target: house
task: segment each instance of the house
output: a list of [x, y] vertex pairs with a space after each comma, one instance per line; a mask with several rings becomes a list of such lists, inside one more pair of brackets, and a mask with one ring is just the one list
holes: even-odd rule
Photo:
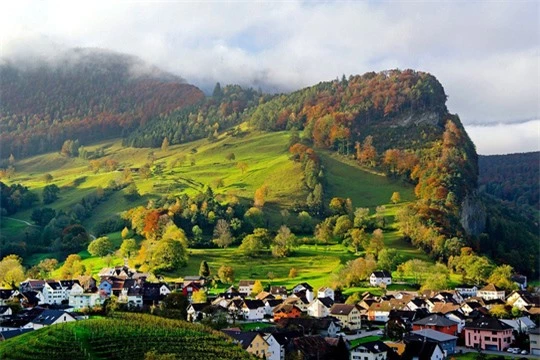
[[24, 318], [13, 318], [5, 320], [4, 320], [0, 322], [0, 331], [6, 331], [22, 329], [33, 329], [33, 325], [30, 319]]
[[46, 304], [54, 304], [61, 305], [63, 300], [68, 300], [69, 298], [66, 293], [60, 282], [52, 280], [48, 280], [45, 284], [42, 290], [43, 297]]
[[460, 304], [464, 302], [464, 298], [463, 297], [458, 291], [452, 290], [444, 290], [446, 291], [440, 291], [433, 297], [439, 299], [443, 302], [446, 303], [456, 304]]
[[269, 292], [276, 298], [280, 297], [280, 298], [284, 299], [287, 298], [288, 294], [287, 290], [285, 286], [270, 286]]
[[203, 311], [203, 310], [211, 305], [207, 303], [199, 303], [193, 304], [193, 303], [188, 306], [187, 311], [187, 321], [193, 322], [202, 320], [206, 315]]
[[297, 306], [302, 312], [307, 312], [307, 308], [310, 303], [306, 297], [298, 297], [298, 292], [296, 295], [288, 297], [288, 298], [284, 300], [284, 303], [289, 304], [293, 304]]
[[261, 292], [255, 296], [255, 300], [256, 299], [264, 301], [268, 299], [272, 299], [276, 298], [270, 293], [265, 291], [263, 291]]
[[445, 314], [455, 311], [459, 310], [460, 309], [460, 305], [452, 303], [437, 302], [439, 303], [435, 303], [430, 312], [432, 313]]
[[102, 296], [107, 297], [109, 297], [112, 293], [112, 288], [113, 284], [112, 281], [108, 280], [102, 280], [98, 288], [98, 290]]
[[144, 301], [144, 289], [140, 287], [130, 287], [128, 288], [124, 288], [121, 294], [118, 298], [118, 301], [122, 303], [127, 304], [128, 308], [132, 309], [137, 308], [142, 308]]
[[7, 304], [7, 303], [14, 299], [19, 293], [17, 290], [7, 289], [0, 289], [0, 306], [8, 305]]
[[522, 290], [526, 290], [528, 285], [527, 280], [527, 276], [522, 275], [518, 274], [515, 274], [510, 277], [511, 281], [518, 285], [521, 291]]
[[375, 271], [371, 274], [369, 279], [371, 286], [375, 286], [377, 287], [382, 285], [380, 284], [390, 285], [392, 282], [392, 278], [391, 273], [385, 270], [378, 270], [380, 271]]
[[331, 317], [318, 319], [308, 318], [285, 318], [281, 319], [276, 322], [279, 328], [296, 332], [301, 332], [301, 335], [319, 335], [325, 337], [336, 337], [338, 333], [341, 329], [336, 319]]
[[480, 303], [480, 301], [470, 301], [470, 300], [460, 305], [460, 311], [464, 313], [467, 316], [474, 311], [483, 307], [484, 307], [483, 299]]
[[95, 279], [91, 276], [79, 276], [78, 279], [79, 285], [83, 288], [85, 292], [92, 292], [96, 291], [97, 287], [97, 284]]
[[277, 333], [273, 334], [270, 333], [263, 336], [264, 340], [268, 343], [268, 351], [266, 357], [267, 360], [285, 360], [285, 348], [289, 340], [287, 337]]
[[393, 351], [386, 344], [381, 341], [373, 341], [360, 344], [350, 349], [350, 360], [386, 360], [388, 356], [388, 352]]
[[307, 303], [310, 303], [314, 298], [314, 294], [313, 287], [307, 283], [302, 283], [298, 284], [294, 287], [291, 294], [301, 298], [304, 297], [307, 299]]
[[41, 292], [43, 289], [45, 285], [45, 280], [27, 279], [19, 284], [19, 291], [21, 292], [25, 292], [32, 291]]
[[[167, 284], [163, 283], [157, 283], [143, 282], [142, 287], [143, 304], [148, 305], [153, 305], [157, 304], [165, 298], [171, 291]], [[191, 300], [190, 296], [188, 296], [188, 299]]]
[[69, 296], [69, 306], [77, 310], [84, 308], [92, 308], [98, 306], [102, 304], [103, 300], [102, 296], [97, 292], [85, 293], [82, 285], [78, 284], [74, 284], [71, 289]]
[[479, 317], [466, 324], [464, 329], [465, 343], [466, 347], [477, 348], [488, 350], [501, 351], [509, 347], [512, 342], [512, 327], [494, 318], [486, 316]]
[[13, 314], [12, 311], [11, 307], [7, 306], [0, 306], [0, 319], [11, 316]]
[[461, 294], [461, 296], [466, 297], [477, 297], [478, 287], [474, 285], [470, 285], [462, 284], [455, 287], [455, 290]]
[[222, 331], [234, 340], [233, 341], [239, 344], [245, 350], [249, 353], [257, 357], [262, 358], [266, 358], [269, 351], [269, 345], [266, 341], [262, 335], [256, 332], [245, 332], [226, 330]]
[[276, 321], [283, 318], [299, 318], [302, 314], [302, 312], [297, 306], [289, 304], [280, 304], [273, 309], [273, 315], [274, 321]]
[[388, 321], [390, 314], [391, 310], [409, 310], [408, 305], [407, 307], [408, 301], [406, 304], [404, 301], [393, 299], [379, 302], [373, 302], [367, 310], [367, 314], [368, 320], [378, 322], [384, 323]]
[[308, 315], [318, 318], [326, 317], [330, 315], [330, 309], [334, 303], [333, 299], [329, 297], [318, 297], [311, 302], [307, 307], [307, 311]]
[[331, 353], [333, 349], [325, 340], [322, 336], [315, 335], [293, 338], [290, 344], [290, 351], [298, 354], [298, 358], [308, 360], [327, 359]]
[[195, 283], [202, 287], [205, 285], [206, 279], [205, 277], [198, 275], [194, 275], [196, 276], [185, 276], [183, 279], [183, 287], [184, 287], [191, 283]]
[[32, 328], [27, 328], [23, 329], [18, 329], [14, 330], [0, 331], [0, 342], [8, 340], [12, 338], [26, 333], [35, 330]]
[[23, 292], [16, 296], [19, 298], [21, 305], [26, 308], [31, 308], [37, 306], [37, 305], [46, 303], [45, 300], [44, 296], [42, 292], [30, 291], [26, 291], [28, 292]]
[[150, 275], [147, 273], [141, 273], [134, 269], [132, 269], [126, 265], [121, 266], [116, 266], [113, 268], [104, 268], [100, 271], [98, 275], [102, 281], [111, 278], [115, 278], [124, 280], [127, 279], [138, 279], [145, 280]]
[[435, 330], [427, 329], [414, 331], [404, 337], [404, 342], [413, 341], [430, 341], [439, 344], [444, 353], [445, 357], [452, 354], [456, 352], [457, 341], [458, 337], [450, 335]]
[[412, 330], [412, 323], [416, 320], [424, 317], [428, 315], [426, 309], [419, 309], [415, 311], [405, 310], [391, 310], [389, 314], [389, 320], [385, 324], [385, 328], [388, 333], [393, 333], [393, 337], [401, 337], [402, 334], [408, 332]]
[[477, 296], [480, 297], [485, 300], [491, 300], [498, 299], [505, 300], [505, 291], [502, 289], [500, 289], [493, 284], [489, 284], [477, 291]]
[[449, 335], [456, 336], [458, 332], [458, 323], [451, 320], [442, 315], [438, 314], [433, 314], [425, 318], [418, 320], [413, 323], [413, 330], [432, 329]]
[[420, 298], [413, 298], [407, 303], [407, 307], [411, 310], [424, 309], [428, 309], [428, 306], [425, 300]]
[[241, 311], [245, 320], [252, 321], [263, 320], [265, 313], [265, 307], [264, 303], [260, 300], [245, 300], [242, 306]]
[[444, 314], [444, 316], [448, 319], [457, 323], [458, 325], [458, 334], [461, 334], [464, 327], [465, 326], [467, 317], [461, 312], [459, 311], [454, 311]]
[[427, 342], [419, 341], [412, 341], [406, 344], [405, 352], [401, 356], [401, 360], [441, 360], [445, 359], [444, 352], [438, 343], [426, 341]]
[[277, 306], [283, 303], [283, 300], [281, 299], [268, 299], [264, 301], [265, 309], [265, 315], [269, 316], [273, 316], [273, 309]]
[[[270, 360], [281, 360], [282, 350], [281, 344], [279, 343], [275, 337], [271, 334], [265, 334], [264, 333], [263, 338], [266, 342], [268, 345], [268, 349], [266, 354], [265, 355], [265, 359]], [[283, 350], [283, 360], [284, 358], [284, 348]]]
[[334, 291], [332, 288], [328, 287], [321, 287], [320, 289], [319, 287], [317, 294], [317, 298], [331, 298], [333, 301], [334, 299]]
[[540, 297], [537, 295], [533, 295], [526, 291], [520, 290], [518, 291], [513, 291], [506, 299], [507, 304], [522, 310], [532, 307], [540, 307]]
[[71, 279], [73, 280], [60, 280], [59, 282], [63, 290], [64, 294], [63, 293], [64, 299], [68, 299], [72, 289], [74, 285], [78, 285], [80, 286], [79, 280], [75, 279]]
[[529, 317], [523, 316], [515, 319], [501, 319], [502, 322], [512, 327], [514, 331], [518, 332], [527, 333], [532, 330], [536, 327], [536, 325]]
[[361, 328], [361, 317], [360, 310], [354, 305], [335, 303], [330, 309], [330, 315], [334, 317], [340, 321], [342, 327], [347, 328], [350, 330], [357, 330]]
[[185, 285], [182, 289], [182, 294], [186, 297], [187, 297], [190, 302], [191, 302], [191, 299], [194, 292], [197, 292], [201, 290], [201, 286], [199, 283], [193, 282], [188, 283], [190, 284]]
[[38, 316], [32, 320], [33, 328], [38, 329], [47, 326], [68, 322], [76, 321], [76, 319], [70, 314], [66, 312], [58, 310], [48, 310], [50, 309], [44, 311]]
[[305, 282], [301, 283], [300, 283], [293, 287], [292, 292], [292, 294], [295, 294], [302, 291], [307, 290], [313, 292], [313, 287], [309, 284]]
[[255, 280], [242, 280], [240, 281], [239, 282], [239, 292], [245, 296], [249, 296], [253, 291]]
[[529, 337], [530, 349], [529, 353], [532, 355], [540, 355], [540, 328], [536, 328], [529, 331]]

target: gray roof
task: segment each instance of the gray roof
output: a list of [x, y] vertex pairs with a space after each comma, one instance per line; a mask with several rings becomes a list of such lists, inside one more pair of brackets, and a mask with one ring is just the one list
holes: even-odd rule
[[9, 330], [0, 332], [0, 338], [2, 338], [5, 340], [7, 340], [14, 337], [34, 330], [35, 329], [31, 328], [29, 329], [23, 329]]
[[353, 349], [364, 348], [370, 352], [368, 353], [376, 354], [386, 352], [387, 352], [391, 349], [383, 342], [378, 340], [376, 341], [368, 342], [360, 344], [354, 347]]
[[457, 325], [457, 322], [451, 320], [441, 315], [435, 314], [434, 314], [422, 319], [414, 322], [413, 324], [416, 325], [423, 325], [442, 326], [450, 326]]
[[444, 342], [454, 340], [458, 339], [456, 338], [458, 337], [450, 335], [431, 329], [424, 329], [420, 330], [412, 331], [411, 334], [419, 335], [420, 337], [424, 337], [430, 339], [440, 342]]
[[32, 322], [37, 324], [50, 325], [52, 324], [61, 317], [65, 315], [71, 317], [69, 318], [74, 318], [68, 313], [63, 311], [55, 310], [45, 310], [39, 316], [35, 318]]

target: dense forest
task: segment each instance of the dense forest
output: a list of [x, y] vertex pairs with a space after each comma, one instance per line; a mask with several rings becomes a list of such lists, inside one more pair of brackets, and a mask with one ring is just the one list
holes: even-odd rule
[[203, 138], [213, 139], [217, 137], [218, 133], [242, 122], [247, 120], [249, 115], [258, 104], [263, 95], [250, 88], [244, 89], [237, 85], [229, 85], [222, 88], [218, 82], [212, 96], [197, 104], [168, 113], [163, 113], [155, 119], [142, 125], [124, 139], [124, 145], [136, 147], [160, 147], [165, 137], [171, 145], [180, 144]]
[[479, 156], [479, 182], [480, 190], [494, 197], [502, 200], [505, 204], [514, 208], [520, 209], [523, 213], [537, 216], [537, 211], [540, 210], [540, 192], [539, 194], [540, 173], [539, 152], [532, 152], [528, 153], [523, 153], [503, 155]]
[[194, 86], [186, 84], [180, 78], [146, 66], [138, 59], [124, 55], [91, 49], [76, 49], [61, 56], [53, 63], [44, 63], [25, 66], [6, 61], [0, 67], [0, 98], [0, 157], [7, 158], [12, 154], [17, 158], [45, 152], [59, 150], [66, 139], [78, 139], [82, 146], [93, 141], [120, 136], [126, 131], [143, 124], [153, 117], [201, 101], [205, 95]]

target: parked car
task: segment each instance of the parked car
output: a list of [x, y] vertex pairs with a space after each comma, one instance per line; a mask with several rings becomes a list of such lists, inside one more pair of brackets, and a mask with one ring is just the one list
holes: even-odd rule
[[523, 355], [527, 355], [528, 353], [528, 351], [526, 350], [522, 350], [521, 353]]

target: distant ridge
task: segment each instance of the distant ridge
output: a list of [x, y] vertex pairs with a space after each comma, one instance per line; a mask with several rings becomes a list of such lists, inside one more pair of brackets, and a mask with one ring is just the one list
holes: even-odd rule
[[34, 62], [26, 60], [16, 61], [4, 59], [0, 66], [0, 157], [5, 158], [12, 154], [18, 158], [60, 149], [64, 141], [78, 139], [81, 144], [119, 136], [124, 132], [145, 122], [158, 114], [165, 113], [196, 103], [204, 98], [204, 94], [197, 87], [188, 84], [181, 78], [150, 65], [135, 57], [99, 49], [79, 48], [61, 52], [54, 56], [38, 59]]

